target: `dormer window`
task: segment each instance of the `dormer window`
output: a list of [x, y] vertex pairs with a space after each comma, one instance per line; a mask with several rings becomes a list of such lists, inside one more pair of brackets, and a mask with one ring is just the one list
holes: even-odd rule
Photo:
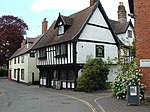
[[57, 29], [57, 36], [63, 35], [69, 28], [72, 24], [73, 23], [73, 19], [69, 17], [63, 16], [59, 13], [59, 16], [55, 24], [54, 29]]
[[128, 30], [128, 37], [131, 38], [132, 38], [132, 31], [130, 30]]
[[64, 26], [63, 25], [59, 26], [58, 36], [59, 35], [65, 34], [64, 33]]
[[59, 21], [58, 28], [58, 35], [60, 35], [64, 34], [64, 26], [61, 21], [60, 23]]

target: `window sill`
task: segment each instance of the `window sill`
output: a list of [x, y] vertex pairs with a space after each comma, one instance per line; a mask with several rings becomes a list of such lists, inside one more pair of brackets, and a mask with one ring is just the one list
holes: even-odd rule
[[41, 57], [37, 58], [42, 60], [43, 59], [47, 59], [47, 57]]
[[65, 55], [56, 55], [55, 58], [58, 58], [67, 57], [67, 54], [63, 54]]

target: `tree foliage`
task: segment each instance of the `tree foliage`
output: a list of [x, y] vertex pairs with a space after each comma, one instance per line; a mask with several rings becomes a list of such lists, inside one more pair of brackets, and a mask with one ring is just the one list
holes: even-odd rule
[[85, 64], [83, 68], [83, 72], [82, 76], [80, 76], [77, 80], [77, 90], [79, 91], [83, 91], [88, 92], [92, 90], [95, 90], [105, 88], [105, 86], [108, 74], [109, 74], [109, 64], [101, 59], [88, 59], [87, 63]]
[[20, 48], [21, 43], [24, 37], [23, 37], [26, 33], [26, 32], [28, 29], [28, 27], [26, 23], [21, 19], [20, 18], [9, 15], [7, 16], [2, 16], [0, 19], [0, 63], [1, 61], [0, 66], [2, 66], [7, 63], [7, 59], [19, 48]]

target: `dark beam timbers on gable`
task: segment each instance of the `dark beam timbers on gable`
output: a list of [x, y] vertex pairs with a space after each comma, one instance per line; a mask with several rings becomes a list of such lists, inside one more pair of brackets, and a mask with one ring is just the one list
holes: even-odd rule
[[82, 39], [78, 39], [78, 41], [87, 42], [96, 43], [100, 43], [107, 44], [116, 45], [116, 43], [107, 42], [101, 41], [88, 40]]
[[103, 26], [91, 23], [86, 23], [89, 25], [98, 27], [106, 29], [110, 29], [107, 27]]

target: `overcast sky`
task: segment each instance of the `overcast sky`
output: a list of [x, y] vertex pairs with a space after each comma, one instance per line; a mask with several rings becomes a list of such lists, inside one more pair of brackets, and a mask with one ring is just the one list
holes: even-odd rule
[[[46, 17], [49, 23], [48, 24], [49, 27], [53, 21], [56, 20], [59, 14], [59, 12], [63, 15], [67, 16], [83, 9], [89, 6], [89, 4], [90, 0], [1, 0], [0, 7], [1, 7], [0, 14], [1, 16], [6, 15], [11, 15], [16, 16], [22, 19], [27, 23], [29, 27], [29, 31], [27, 32], [27, 36], [30, 37], [34, 37], [40, 34], [41, 34], [41, 24], [44, 18]], [[128, 13], [129, 13], [128, 2], [128, 0], [100, 0], [109, 18], [116, 20], [117, 20], [117, 13], [119, 2], [123, 2], [125, 6]]]

